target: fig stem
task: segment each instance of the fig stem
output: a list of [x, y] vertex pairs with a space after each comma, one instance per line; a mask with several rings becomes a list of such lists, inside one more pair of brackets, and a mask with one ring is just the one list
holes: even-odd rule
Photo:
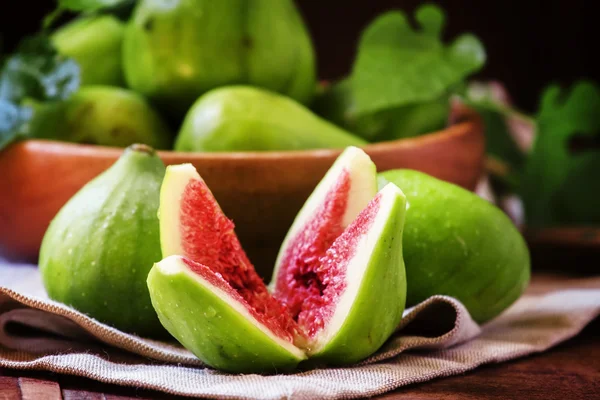
[[147, 153], [145, 154], [151, 155], [151, 156], [155, 154], [155, 150], [152, 147], [145, 144], [136, 143], [129, 146], [129, 150], [136, 152]]

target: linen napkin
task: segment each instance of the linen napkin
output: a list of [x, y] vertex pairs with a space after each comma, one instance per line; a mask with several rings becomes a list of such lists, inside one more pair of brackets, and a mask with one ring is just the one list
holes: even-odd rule
[[145, 339], [119, 331], [61, 304], [49, 300], [45, 294], [37, 269], [33, 266], [0, 264], [0, 367], [33, 370], [43, 370], [86, 377], [107, 383], [157, 390], [168, 393], [198, 397], [241, 399], [321, 398], [326, 399], [356, 398], [381, 394], [403, 386], [440, 377], [459, 374], [487, 363], [500, 362], [543, 351], [575, 335], [600, 313], [600, 277], [571, 281], [560, 281], [562, 286], [559, 290], [556, 281], [535, 282], [523, 297], [499, 317], [482, 326], [477, 326], [461, 302], [446, 296], [434, 296], [405, 312], [403, 319], [395, 334], [375, 355], [356, 365], [348, 367], [301, 370], [294, 373], [268, 375], [223, 373], [206, 367], [189, 352], [175, 342], [169, 343]]

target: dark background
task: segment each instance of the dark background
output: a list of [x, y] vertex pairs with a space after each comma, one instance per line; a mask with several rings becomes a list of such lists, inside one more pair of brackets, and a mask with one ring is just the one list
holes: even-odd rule
[[[520, 0], [443, 0], [435, 2], [445, 9], [448, 17], [446, 35], [449, 40], [460, 33], [469, 31], [478, 35], [485, 45], [488, 53], [488, 64], [478, 76], [483, 79], [497, 79], [505, 83], [518, 106], [527, 111], [535, 111], [541, 90], [549, 83], [554, 82], [567, 85], [580, 78], [599, 79], [600, 57], [593, 55], [598, 49], [597, 15], [592, 11], [593, 1], [585, 0]], [[411, 13], [423, 1], [403, 0], [297, 0], [313, 37], [318, 55], [320, 78], [334, 79], [342, 76], [348, 72], [352, 62], [357, 39], [362, 28], [377, 15], [386, 10], [397, 8]], [[54, 7], [54, 1], [26, 0], [3, 5], [0, 11], [0, 31], [3, 41], [4, 52], [10, 51], [22, 35], [37, 31], [43, 16]]]

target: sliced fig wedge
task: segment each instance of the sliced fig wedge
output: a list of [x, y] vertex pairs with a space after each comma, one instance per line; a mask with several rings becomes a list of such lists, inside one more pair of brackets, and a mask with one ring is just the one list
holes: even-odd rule
[[[192, 314], [190, 309], [202, 314], [216, 308], [206, 295], [202, 295], [199, 287], [187, 284], [191, 292], [170, 291], [170, 296], [161, 295], [158, 286], [159, 278], [149, 279], [148, 283], [154, 307], [161, 321], [172, 321], [164, 327], [187, 348], [208, 364], [224, 370], [242, 372], [252, 370], [263, 372], [267, 366], [273, 370], [280, 370], [287, 365], [276, 363], [272, 356], [282, 344], [272, 340], [276, 337], [287, 342], [290, 346], [288, 357], [283, 359], [291, 362], [286, 366], [293, 367], [302, 359], [303, 352], [293, 346], [294, 342], [304, 343], [303, 335], [283, 305], [270, 295], [266, 286], [247, 257], [234, 231], [234, 223], [225, 216], [209, 188], [191, 164], [182, 164], [167, 167], [160, 195], [159, 220], [162, 253], [165, 258], [175, 255], [182, 256], [185, 261], [187, 277], [198, 275], [207, 280], [211, 274], [218, 277], [209, 282], [220, 282], [229, 296], [212, 297], [213, 300], [220, 298], [240, 309], [246, 309], [246, 314], [236, 314], [237, 318], [229, 318], [227, 324], [212, 328], [198, 324], [198, 314]], [[233, 331], [247, 331], [247, 323], [242, 324], [246, 315], [253, 315], [264, 332], [260, 346], [255, 347], [241, 335], [232, 334]], [[252, 365], [247, 365], [247, 360], [234, 361], [237, 353], [229, 352], [236, 347], [246, 346], [254, 358]], [[206, 334], [205, 329], [211, 329], [212, 341], [207, 340], [191, 341], [189, 326], [196, 328], [195, 334], [201, 338]], [[187, 305], [182, 309], [163, 307], [164, 300]], [[218, 342], [232, 340], [230, 348], [222, 349]], [[197, 296], [203, 300], [199, 303], [188, 303], [190, 296]], [[204, 347], [210, 349], [216, 346], [222, 351], [204, 351]], [[202, 291], [210, 291], [214, 286], [203, 285]]]
[[289, 230], [279, 251], [270, 285], [270, 289], [276, 293], [289, 289], [285, 280], [286, 274], [279, 273], [282, 266], [288, 270], [293, 264], [306, 263], [318, 264], [318, 260], [333, 243], [334, 241], [367, 205], [377, 193], [377, 176], [376, 166], [364, 151], [356, 147], [347, 147], [336, 160], [316, 187], [299, 212]]
[[405, 269], [402, 254], [402, 237], [406, 206], [405, 196], [397, 186], [389, 184], [377, 194], [316, 262], [300, 259], [292, 264], [282, 264], [276, 278], [279, 283], [274, 296], [289, 308], [294, 319], [307, 337], [306, 349], [310, 357], [320, 359], [329, 364], [347, 364], [356, 362], [372, 354], [388, 339], [400, 322], [405, 305], [406, 295]]
[[233, 222], [226, 217], [204, 181], [190, 164], [168, 167], [162, 187], [159, 212], [163, 260], [153, 267], [147, 280], [153, 305], [166, 329], [186, 347], [212, 367], [234, 372], [264, 372], [290, 369], [309, 356], [330, 364], [345, 364], [358, 361], [372, 354], [387, 340], [400, 321], [405, 303], [406, 285], [402, 255], [402, 235], [406, 202], [404, 194], [392, 183], [377, 193], [376, 169], [367, 155], [359, 148], [348, 148], [339, 157], [309, 198], [288, 234], [279, 257], [271, 294], [252, 266], [235, 235]]
[[305, 352], [292, 344], [292, 334], [284, 330], [276, 319], [271, 320], [250, 304], [229, 283], [221, 274], [216, 273], [206, 266], [181, 256], [172, 255], [155, 264], [147, 279], [153, 305], [163, 326], [189, 350], [210, 366], [224, 371], [245, 373], [288, 371], [294, 368], [298, 363], [306, 358]]

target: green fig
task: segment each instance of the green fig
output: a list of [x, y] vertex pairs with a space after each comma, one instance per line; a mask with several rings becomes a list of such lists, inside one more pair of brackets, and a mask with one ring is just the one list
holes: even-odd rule
[[160, 0], [141, 0], [136, 7], [126, 30], [123, 53], [125, 78], [131, 88], [147, 97], [176, 118], [181, 118], [196, 99], [210, 89], [231, 84], [248, 84], [261, 87], [284, 94], [302, 103], [308, 103], [312, 98], [316, 85], [315, 56], [310, 36], [292, 0], [175, 0], [167, 2]]
[[447, 124], [450, 111], [449, 96], [445, 95], [431, 101], [386, 109], [366, 115], [356, 115], [354, 108], [354, 98], [352, 94], [351, 82], [348, 78], [330, 86], [324, 88], [316, 99], [313, 107], [316, 113], [326, 119], [358, 135], [371, 142], [378, 142], [413, 137], [443, 129]]
[[176, 140], [175, 149], [179, 151], [197, 151], [214, 152], [237, 151], [266, 151], [335, 148], [365, 145], [365, 141], [322, 119], [300, 104], [282, 95], [262, 89], [245, 86], [229, 86], [213, 90], [200, 97], [187, 113]]
[[88, 86], [82, 88], [65, 101], [60, 102], [38, 103], [29, 100], [24, 103], [34, 110], [34, 116], [27, 126], [27, 131], [30, 136], [40, 138], [54, 139], [71, 142], [94, 144], [109, 146], [125, 147], [135, 143], [142, 143], [157, 149], [167, 149], [171, 147], [172, 135], [168, 127], [157, 112], [153, 109], [143, 97], [126, 89], [104, 86]]
[[152, 306], [146, 283], [147, 274], [154, 263], [161, 259], [158, 217], [159, 193], [166, 166], [149, 146], [135, 144], [126, 149], [122, 155], [111, 167], [88, 183], [66, 203], [52, 221], [44, 236], [40, 252], [39, 266], [44, 286], [50, 298], [68, 305], [100, 321], [127, 332], [153, 337], [166, 337], [167, 333], [162, 327]]
[[61, 27], [51, 35], [51, 40], [60, 54], [74, 58], [80, 66], [81, 76], [81, 85], [99, 85], [120, 86], [124, 84], [122, 69], [122, 45], [125, 28], [125, 24], [113, 16], [109, 15], [102, 15], [98, 16], [88, 16], [80, 17]]
[[408, 203], [403, 243], [408, 288], [407, 295], [407, 306], [412, 306], [434, 295], [441, 294], [455, 297], [466, 306], [474, 320], [480, 323], [487, 322], [498, 315], [517, 300], [527, 287], [530, 277], [530, 256], [528, 248], [521, 234], [505, 213], [488, 201], [465, 189], [417, 171], [407, 170], [391, 170], [379, 174], [380, 187], [390, 182], [395, 183], [405, 193]]

